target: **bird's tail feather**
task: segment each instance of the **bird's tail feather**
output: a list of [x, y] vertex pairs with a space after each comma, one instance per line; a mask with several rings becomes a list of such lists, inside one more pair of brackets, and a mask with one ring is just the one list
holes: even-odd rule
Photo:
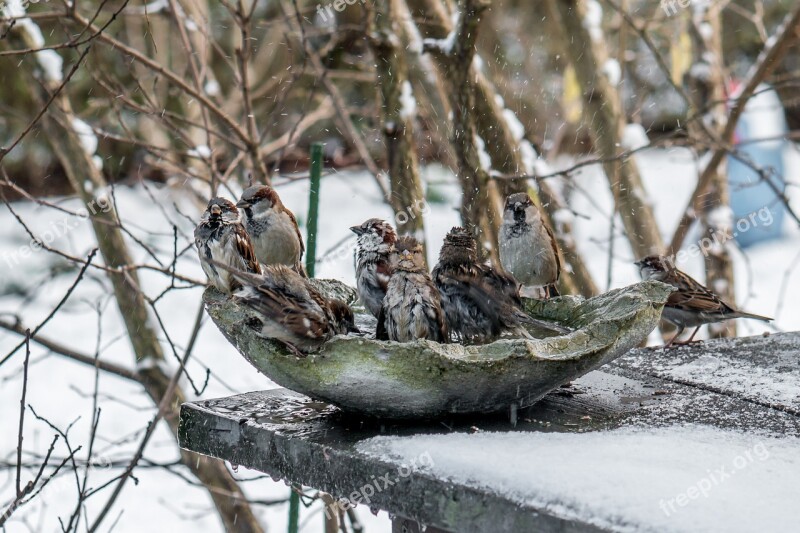
[[244, 286], [257, 286], [261, 284], [263, 280], [263, 275], [255, 274], [239, 270], [219, 261], [212, 259], [207, 259], [214, 267], [223, 269], [233, 275], [237, 281]]
[[766, 322], [769, 322], [775, 319], [769, 317], [740, 311], [736, 312], [736, 318], [745, 318], [758, 320]]

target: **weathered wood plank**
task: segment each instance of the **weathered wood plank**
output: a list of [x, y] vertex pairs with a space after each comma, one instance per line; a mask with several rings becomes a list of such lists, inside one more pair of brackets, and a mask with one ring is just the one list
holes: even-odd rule
[[661, 348], [634, 350], [618, 361], [614, 366], [635, 371], [646, 376], [653, 376], [746, 400], [761, 405], [800, 415], [800, 333], [795, 332], [731, 339], [722, 339], [666, 349]]

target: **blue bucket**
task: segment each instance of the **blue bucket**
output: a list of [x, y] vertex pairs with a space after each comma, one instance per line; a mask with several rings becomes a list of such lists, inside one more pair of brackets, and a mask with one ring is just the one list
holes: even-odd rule
[[[785, 207], [775, 190], [752, 168], [736, 157], [729, 155], [727, 168], [732, 210], [735, 216], [734, 235], [739, 246], [743, 248], [762, 242], [780, 238], [786, 213]], [[770, 181], [782, 194], [785, 190], [783, 152], [786, 145], [785, 136], [787, 129], [783, 107], [775, 91], [762, 84], [756, 91], [756, 95], [749, 100], [735, 132], [737, 155], [766, 171]]]

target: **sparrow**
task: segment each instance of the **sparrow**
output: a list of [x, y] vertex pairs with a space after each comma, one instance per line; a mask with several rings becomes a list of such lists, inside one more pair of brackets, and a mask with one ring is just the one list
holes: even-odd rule
[[367, 220], [360, 225], [351, 227], [350, 230], [357, 235], [357, 244], [355, 252], [356, 276], [356, 286], [359, 298], [369, 312], [375, 317], [379, 315], [390, 277], [389, 254], [397, 239], [396, 232], [389, 223], [376, 218], [372, 218]]
[[718, 296], [685, 273], [677, 269], [669, 258], [661, 256], [649, 256], [635, 263], [639, 267], [642, 280], [656, 280], [671, 285], [677, 289], [668, 298], [662, 313], [662, 318], [677, 326], [679, 330], [666, 346], [671, 346], [687, 326], [696, 328], [686, 343], [690, 343], [702, 325], [738, 318], [747, 318], [769, 322], [772, 318], [740, 311], [721, 300]]
[[268, 265], [263, 267], [263, 272], [259, 275], [231, 269], [215, 262], [222, 269], [229, 271], [241, 286], [233, 295], [238, 301], [257, 312], [262, 323], [260, 335], [267, 338], [275, 339], [283, 343], [297, 356], [304, 356], [304, 352], [315, 349], [334, 336], [358, 331], [355, 325], [353, 312], [346, 304], [338, 300], [326, 298], [305, 278], [292, 269], [284, 265]]
[[407, 342], [419, 339], [426, 339], [442, 343], [449, 341], [446, 319], [442, 308], [440, 295], [428, 274], [423, 255], [422, 245], [412, 237], [404, 236], [397, 239], [390, 256], [391, 275], [378, 319], [376, 339]]
[[433, 280], [440, 293], [450, 333], [468, 341], [479, 342], [490, 342], [507, 331], [529, 338], [532, 338], [522, 324], [532, 324], [563, 334], [567, 329], [531, 318], [524, 312], [519, 292], [519, 283], [509, 273], [478, 263], [476, 240], [469, 231], [461, 227], [453, 227], [446, 237], [440, 252], [439, 261], [432, 273]]
[[201, 265], [210, 283], [220, 291], [230, 294], [240, 286], [229, 271], [215, 267], [211, 261], [215, 261], [235, 269], [258, 275], [261, 271], [251, 242], [240, 219], [240, 214], [232, 201], [224, 198], [213, 198], [209, 202], [194, 233], [195, 241]]
[[559, 295], [556, 285], [560, 276], [561, 266], [556, 240], [551, 230], [544, 221], [538, 208], [527, 193], [516, 193], [508, 196], [505, 203], [502, 223], [498, 235], [500, 261], [503, 268], [514, 276], [524, 286], [543, 287], [546, 298]]
[[252, 242], [258, 261], [265, 265], [282, 264], [290, 267], [302, 275], [306, 276], [301, 260], [304, 252], [303, 240], [294, 214], [284, 206], [276, 191], [270, 186], [254, 185], [244, 190], [236, 206], [243, 211], [243, 222]]

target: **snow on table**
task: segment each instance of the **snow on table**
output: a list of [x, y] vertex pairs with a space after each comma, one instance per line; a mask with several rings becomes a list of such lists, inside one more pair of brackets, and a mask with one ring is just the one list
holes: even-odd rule
[[571, 433], [461, 433], [404, 437], [375, 437], [359, 445], [358, 450], [396, 464], [408, 464], [416, 458], [427, 457], [421, 472], [462, 484], [499, 493], [520, 504], [542, 508], [557, 516], [618, 531], [788, 531], [800, 524], [800, 508], [796, 504], [800, 496], [800, 441], [694, 425], [681, 425], [651, 429], [628, 427], [605, 432]]

